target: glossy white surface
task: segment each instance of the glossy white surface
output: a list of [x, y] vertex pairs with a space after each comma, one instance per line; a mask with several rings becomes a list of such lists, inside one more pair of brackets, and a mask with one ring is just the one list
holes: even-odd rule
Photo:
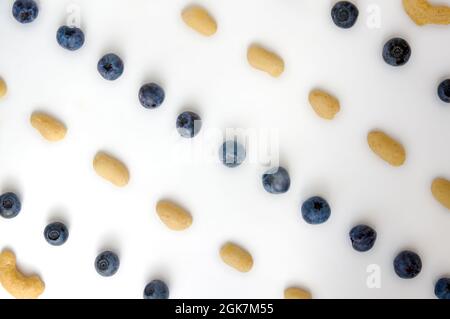
[[[450, 272], [450, 212], [435, 201], [430, 192], [431, 180], [438, 175], [450, 178], [450, 105], [440, 102], [435, 92], [439, 81], [450, 76], [450, 27], [417, 27], [403, 11], [400, 0], [357, 1], [361, 17], [351, 30], [339, 30], [330, 19], [331, 0], [199, 0], [194, 2], [205, 6], [218, 21], [218, 33], [206, 39], [184, 26], [179, 13], [191, 1], [179, 0], [40, 0], [40, 15], [33, 24], [22, 26], [10, 14], [12, 0], [0, 1], [0, 74], [9, 85], [8, 96], [0, 102], [0, 191], [17, 190], [23, 198], [23, 210], [15, 220], [0, 219], [0, 248], [12, 247], [23, 270], [39, 273], [47, 284], [43, 298], [141, 298], [146, 282], [156, 277], [167, 281], [172, 298], [282, 298], [285, 287], [296, 285], [309, 288], [315, 298], [432, 298], [435, 279]], [[212, 162], [179, 163], [173, 147], [189, 143], [174, 132], [176, 116], [187, 108], [197, 111], [203, 119], [203, 132], [230, 127], [277, 130], [282, 163], [291, 173], [292, 185], [288, 194], [276, 196], [264, 192], [260, 178], [266, 167], [253, 161], [233, 170]], [[366, 143], [366, 134], [376, 127], [401, 140], [407, 151], [407, 162], [402, 168], [392, 168], [373, 155]], [[131, 171], [130, 185], [120, 190], [98, 178], [92, 168], [92, 159], [98, 150], [107, 150], [122, 159]], [[253, 42], [262, 43], [284, 58], [287, 71], [277, 80], [249, 67], [246, 58], [246, 48]], [[69, 3], [81, 7], [82, 27], [86, 35], [85, 47], [75, 53], [60, 48], [55, 39], [56, 30], [66, 20]], [[172, 233], [160, 222], [154, 208], [160, 198], [174, 199], [192, 212], [195, 222], [187, 232]], [[65, 140], [54, 145], [44, 141], [29, 124], [29, 115], [36, 110], [45, 110], [63, 120], [69, 129]], [[218, 252], [221, 245], [231, 239], [250, 250], [256, 263], [249, 274], [240, 274], [221, 263]], [[335, 120], [328, 123], [317, 117], [306, 101], [309, 92], [314, 87], [326, 88], [340, 99], [342, 108]], [[299, 216], [299, 204], [316, 193], [327, 198], [333, 208], [330, 220], [321, 226], [309, 226]], [[385, 64], [380, 56], [384, 42], [395, 35], [406, 38], [412, 47], [412, 58], [406, 66], [396, 69]], [[414, 280], [400, 280], [391, 267], [394, 256], [405, 247], [421, 254], [424, 271]], [[347, 234], [351, 227], [363, 221], [377, 228], [378, 240], [372, 251], [362, 254], [352, 250]], [[96, 71], [97, 60], [110, 50], [122, 56], [125, 63], [125, 73], [116, 83], [103, 80]], [[155, 81], [165, 88], [167, 97], [163, 106], [155, 110], [142, 109], [136, 97], [140, 86], [147, 81]], [[120, 254], [121, 268], [115, 277], [105, 278], [98, 276], [92, 263], [102, 248], [112, 248]], [[50, 247], [42, 237], [45, 225], [56, 218], [68, 222], [71, 237], [63, 247]], [[367, 268], [371, 263], [381, 266], [381, 289], [366, 288]], [[381, 28], [371, 28], [366, 25], [371, 3], [379, 7]], [[200, 148], [209, 143], [200, 136], [191, 143]], [[0, 299], [10, 296], [1, 288]]]

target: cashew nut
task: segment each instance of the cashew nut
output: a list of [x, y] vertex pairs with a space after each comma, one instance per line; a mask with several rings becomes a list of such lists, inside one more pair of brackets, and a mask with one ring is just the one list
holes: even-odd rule
[[42, 294], [45, 288], [45, 284], [36, 274], [28, 277], [22, 274], [16, 267], [16, 258], [13, 252], [5, 249], [0, 255], [0, 283], [11, 295], [18, 299], [34, 299], [38, 297]]
[[436, 24], [446, 25], [450, 24], [450, 7], [444, 6], [434, 5], [430, 4], [428, 0], [403, 0], [403, 5], [406, 12], [410, 17], [417, 25]]

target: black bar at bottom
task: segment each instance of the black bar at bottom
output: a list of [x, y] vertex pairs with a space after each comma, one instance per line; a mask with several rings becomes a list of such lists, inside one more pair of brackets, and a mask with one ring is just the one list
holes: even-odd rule
[[[344, 314], [353, 309], [358, 309], [362, 307], [370, 311], [370, 315], [380, 315], [384, 317], [388, 308], [390, 314], [395, 313], [394, 309], [400, 310], [403, 316], [409, 313], [414, 314], [417, 309], [432, 303], [434, 312], [441, 306], [443, 311], [448, 311], [449, 303], [444, 300], [218, 300], [213, 300], [31, 300], [27, 301], [15, 300], [0, 300], [0, 306], [3, 311], [10, 310], [16, 315], [22, 312], [27, 313], [31, 311], [37, 315], [41, 309], [44, 316], [49, 314], [49, 309], [57, 309], [61, 307], [65, 312], [69, 311], [71, 315], [93, 315], [98, 311], [102, 316], [110, 313], [116, 315], [123, 313], [128, 313], [127, 317], [131, 317], [144, 315], [155, 318], [265, 318], [282, 318], [287, 319], [291, 317], [303, 316], [309, 314], [326, 314], [331, 311], [334, 315], [338, 314], [342, 309]], [[393, 306], [387, 308], [379, 306], [382, 305]]]

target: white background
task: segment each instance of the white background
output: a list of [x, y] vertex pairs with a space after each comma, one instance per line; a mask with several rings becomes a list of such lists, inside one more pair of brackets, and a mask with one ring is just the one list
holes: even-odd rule
[[[400, 0], [356, 1], [361, 15], [354, 29], [341, 30], [330, 21], [331, 0], [199, 0], [194, 3], [204, 5], [218, 22], [218, 33], [206, 39], [185, 26], [179, 12], [192, 2], [184, 0], [40, 0], [40, 15], [34, 23], [21, 26], [11, 15], [12, 0], [0, 1], [0, 74], [9, 85], [8, 96], [0, 102], [0, 192], [15, 190], [22, 196], [23, 210], [15, 220], [0, 220], [0, 248], [14, 249], [22, 270], [41, 275], [47, 286], [42, 298], [141, 298], [144, 285], [153, 278], [167, 280], [172, 298], [281, 298], [286, 286], [307, 287], [315, 298], [432, 298], [435, 280], [450, 272], [450, 212], [435, 201], [430, 192], [431, 181], [438, 176], [450, 177], [450, 106], [440, 101], [435, 93], [439, 82], [450, 75], [450, 28], [441, 26], [417, 27], [404, 12]], [[196, 110], [203, 118], [203, 131], [233, 127], [278, 130], [281, 163], [291, 172], [292, 186], [287, 194], [276, 196], [264, 192], [260, 176], [267, 168], [252, 161], [232, 170], [213, 162], [181, 163], [173, 160], [173, 147], [190, 142], [174, 136], [175, 117], [184, 109]], [[376, 157], [367, 146], [366, 135], [372, 129], [382, 129], [402, 142], [407, 150], [407, 161], [402, 168], [393, 168]], [[91, 162], [97, 150], [107, 150], [123, 160], [131, 171], [131, 182], [121, 190], [97, 177]], [[68, 5], [79, 4], [86, 41], [84, 48], [74, 53], [60, 48], [55, 39], [56, 29], [66, 21]], [[277, 80], [247, 66], [246, 48], [256, 41], [283, 56], [287, 71]], [[190, 210], [195, 220], [190, 230], [176, 234], [165, 227], [154, 212], [157, 200], [171, 198]], [[66, 139], [54, 145], [44, 140], [29, 124], [29, 115], [39, 109], [62, 119], [69, 129]], [[223, 264], [218, 255], [219, 247], [230, 239], [251, 251], [255, 262], [252, 272], [243, 275]], [[310, 89], [320, 87], [340, 98], [342, 108], [335, 120], [329, 123], [317, 117], [306, 100]], [[325, 196], [333, 209], [328, 223], [311, 227], [299, 215], [299, 204], [311, 195]], [[412, 58], [404, 68], [386, 66], [380, 55], [383, 44], [394, 35], [406, 38], [412, 47]], [[414, 280], [403, 280], [394, 275], [392, 260], [402, 249], [413, 249], [422, 256], [423, 272]], [[372, 225], [379, 234], [373, 250], [364, 254], [353, 251], [347, 235], [352, 226], [362, 222]], [[117, 82], [104, 81], [96, 71], [97, 60], [107, 52], [115, 52], [124, 59], [125, 72]], [[153, 80], [166, 89], [166, 102], [157, 110], [143, 109], [136, 98], [140, 85]], [[98, 276], [93, 266], [95, 257], [104, 247], [120, 253], [121, 270], [111, 279]], [[63, 247], [47, 245], [42, 233], [47, 222], [63, 219], [70, 227], [70, 238]], [[366, 288], [366, 267], [372, 263], [381, 266], [381, 289]], [[368, 4], [379, 5], [382, 25], [377, 30], [366, 26]], [[192, 143], [198, 146], [205, 142], [199, 135]], [[10, 298], [2, 288], [0, 298]]]

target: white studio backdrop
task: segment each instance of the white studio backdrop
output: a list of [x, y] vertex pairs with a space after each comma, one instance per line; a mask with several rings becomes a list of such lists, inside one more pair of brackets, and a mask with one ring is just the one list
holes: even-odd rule
[[[309, 289], [315, 298], [432, 298], [435, 280], [450, 273], [449, 235], [450, 213], [432, 198], [430, 184], [436, 176], [450, 177], [450, 107], [439, 101], [435, 91], [439, 81], [450, 76], [450, 28], [436, 26], [418, 27], [406, 15], [399, 0], [355, 0], [361, 13], [356, 26], [349, 30], [338, 29], [330, 19], [331, 0], [198, 0], [218, 21], [218, 33], [206, 39], [185, 26], [180, 17], [181, 10], [192, 2], [184, 0], [40, 0], [40, 15], [31, 25], [19, 25], [11, 15], [12, 0], [0, 1], [0, 75], [8, 84], [8, 96], [0, 102], [0, 191], [16, 190], [22, 197], [23, 210], [15, 220], [0, 220], [0, 249], [13, 248], [23, 272], [40, 274], [47, 286], [42, 298], [141, 298], [145, 283], [159, 277], [169, 284], [171, 298], [282, 298], [285, 287], [297, 286]], [[195, 110], [203, 119], [203, 132], [236, 128], [277, 131], [280, 161], [290, 172], [292, 183], [289, 193], [278, 196], [267, 194], [261, 186], [261, 175], [268, 167], [252, 160], [233, 170], [215, 162], [181, 161], [184, 142], [202, 149], [207, 139], [184, 140], [174, 134], [176, 116], [185, 109]], [[400, 139], [407, 151], [407, 161], [402, 168], [392, 168], [374, 155], [367, 146], [366, 137], [371, 129], [381, 129]], [[121, 190], [98, 178], [92, 168], [92, 160], [98, 149], [110, 152], [126, 162], [131, 174], [130, 184]], [[283, 57], [287, 70], [278, 80], [250, 68], [245, 53], [251, 43], [261, 43]], [[162, 198], [170, 198], [186, 207], [194, 217], [193, 227], [183, 233], [170, 232], [158, 219], [154, 205]], [[86, 35], [85, 47], [73, 53], [63, 49], [55, 42], [56, 30], [67, 20], [69, 6], [79, 7], [82, 27]], [[29, 115], [36, 110], [46, 111], [64, 121], [69, 131], [64, 141], [52, 145], [41, 138], [29, 123]], [[237, 242], [252, 253], [256, 265], [250, 273], [241, 274], [223, 264], [217, 251], [227, 241]], [[320, 86], [340, 98], [341, 111], [331, 123], [318, 118], [307, 102], [308, 92]], [[332, 208], [331, 220], [320, 226], [307, 225], [300, 216], [299, 205], [312, 194], [326, 197]], [[412, 58], [405, 67], [391, 68], [381, 59], [382, 44], [395, 35], [407, 39], [412, 48]], [[395, 275], [391, 261], [403, 248], [417, 250], [423, 261], [423, 272], [414, 280], [402, 280]], [[365, 254], [354, 252], [347, 236], [352, 226], [362, 222], [372, 225], [379, 235], [374, 248]], [[158, 110], [142, 109], [137, 98], [139, 87], [150, 80], [158, 83], [166, 90], [166, 100]], [[114, 51], [124, 59], [125, 73], [113, 83], [102, 79], [95, 68], [100, 57]], [[99, 277], [93, 266], [96, 255], [105, 247], [117, 251], [122, 262], [118, 273], [112, 278]], [[69, 225], [70, 238], [63, 247], [51, 247], [42, 236], [46, 223], [61, 219]], [[370, 264], [380, 268], [381, 288], [369, 289], [366, 283]], [[374, 5], [380, 17], [378, 26], [370, 20]], [[0, 298], [10, 298], [2, 288]], [[180, 146], [179, 157], [172, 150]]]

